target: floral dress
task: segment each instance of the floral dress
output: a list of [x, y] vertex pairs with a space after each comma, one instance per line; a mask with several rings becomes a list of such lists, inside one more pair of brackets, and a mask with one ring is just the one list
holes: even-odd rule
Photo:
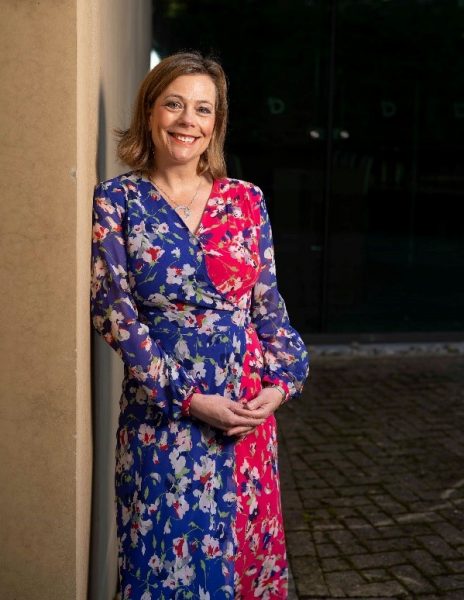
[[300, 336], [290, 325], [285, 305], [277, 289], [271, 229], [262, 190], [249, 183], [227, 178], [215, 180], [195, 235], [147, 177], [134, 170], [98, 184], [94, 192], [91, 300], [92, 321], [97, 330], [125, 362], [116, 445], [116, 493], [120, 592], [123, 600], [186, 599], [214, 600], [283, 599], [287, 598], [287, 566], [280, 497], [275, 419], [273, 415], [240, 441], [188, 415], [187, 404], [193, 392], [222, 395], [234, 401], [253, 399], [265, 385], [280, 384], [291, 398], [299, 396], [308, 374], [308, 355]]

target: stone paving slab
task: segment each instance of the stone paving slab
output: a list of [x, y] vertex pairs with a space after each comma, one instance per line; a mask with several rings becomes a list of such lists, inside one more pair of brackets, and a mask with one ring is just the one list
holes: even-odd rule
[[331, 357], [315, 355], [312, 362], [312, 374], [303, 398], [290, 402], [277, 412], [279, 427], [279, 460], [289, 560], [296, 590], [291, 597], [302, 600], [348, 598], [352, 600], [410, 598], [464, 600], [464, 355], [353, 357]]

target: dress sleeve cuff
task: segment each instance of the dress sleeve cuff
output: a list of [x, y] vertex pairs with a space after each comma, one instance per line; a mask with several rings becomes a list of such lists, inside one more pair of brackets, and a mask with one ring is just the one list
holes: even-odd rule
[[182, 416], [186, 417], [190, 417], [190, 406], [193, 395], [193, 394], [198, 393], [200, 394], [203, 393], [201, 389], [200, 388], [196, 386], [197, 387], [192, 387], [185, 397], [183, 401], [182, 402], [181, 410]]

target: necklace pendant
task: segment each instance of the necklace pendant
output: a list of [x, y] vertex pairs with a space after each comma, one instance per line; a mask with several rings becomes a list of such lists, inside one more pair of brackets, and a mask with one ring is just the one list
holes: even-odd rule
[[191, 213], [191, 212], [188, 206], [178, 206], [178, 209], [182, 211], [184, 214], [185, 218], [189, 218]]

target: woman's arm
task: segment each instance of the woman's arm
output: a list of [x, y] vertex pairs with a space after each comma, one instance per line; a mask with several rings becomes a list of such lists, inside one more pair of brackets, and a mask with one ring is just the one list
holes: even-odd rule
[[[260, 269], [258, 278], [252, 292], [251, 313], [252, 324], [256, 331], [263, 351], [264, 371], [262, 378], [263, 389], [255, 398], [244, 405], [254, 417], [268, 418], [288, 398], [300, 396], [309, 372], [309, 359], [307, 350], [300, 336], [290, 324], [284, 301], [278, 290], [271, 226], [264, 198], [260, 190], [255, 187], [255, 192], [258, 197], [260, 217], [260, 234], [259, 241]], [[228, 429], [227, 434], [243, 437], [255, 428], [238, 425]]]
[[126, 192], [123, 184], [111, 183], [101, 183], [95, 187], [93, 202], [93, 227], [91, 273], [91, 314], [94, 327], [106, 341], [121, 357], [133, 376], [137, 379], [146, 395], [167, 417], [177, 419], [182, 416], [182, 407], [191, 397], [194, 392], [202, 392], [193, 379], [175, 357], [168, 355], [150, 335], [148, 327], [140, 321], [136, 304], [131, 292], [127, 275], [127, 261], [124, 225], [126, 210]]
[[304, 343], [297, 331], [291, 326], [284, 301], [278, 290], [272, 232], [270, 221], [264, 197], [260, 192], [260, 239], [259, 243], [260, 263], [260, 272], [252, 294], [251, 317], [263, 350], [264, 360], [264, 374], [262, 378], [263, 387], [278, 386], [284, 393], [283, 400], [300, 396], [305, 382], [309, 373], [309, 357]]

